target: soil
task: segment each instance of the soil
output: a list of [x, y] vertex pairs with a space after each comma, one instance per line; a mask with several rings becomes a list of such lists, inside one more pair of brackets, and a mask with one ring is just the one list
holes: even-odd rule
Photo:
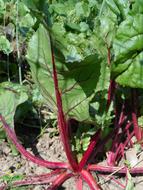
[[[30, 128], [25, 131], [25, 129], [21, 129], [16, 131], [18, 137], [27, 150], [35, 155], [39, 156], [50, 161], [66, 161], [66, 156], [63, 150], [62, 144], [61, 144], [59, 136], [55, 136], [51, 138], [50, 139], [49, 135], [53, 129], [49, 128], [45, 130], [44, 134], [39, 137], [39, 132], [41, 132], [37, 129]], [[13, 155], [10, 147], [7, 141], [3, 140], [0, 144], [0, 178], [5, 175], [32, 175], [37, 174], [48, 173], [49, 171], [47, 168], [41, 167], [31, 162], [26, 160], [23, 156], [19, 154], [16, 156]], [[101, 176], [100, 174], [100, 178], [98, 175], [98, 179], [103, 182], [102, 186], [103, 190], [120, 190], [125, 189], [113, 181], [108, 181], [107, 183], [107, 179], [106, 176]], [[71, 179], [65, 182], [59, 190], [75, 190], [75, 184], [74, 179], [71, 178]], [[137, 177], [133, 177], [132, 179], [135, 185], [135, 190], [142, 190], [143, 188], [143, 179], [142, 175]], [[46, 190], [48, 186], [49, 185], [43, 185], [39, 186], [34, 186], [28, 187], [28, 189], [33, 190]], [[125, 178], [121, 178], [120, 176], [116, 176], [118, 181], [119, 181], [123, 184], [127, 183]], [[143, 154], [140, 154], [140, 161], [139, 166], [143, 166]], [[83, 189], [85, 190], [89, 190], [89, 186], [88, 188], [86, 184]], [[105, 161], [101, 164], [106, 165]], [[18, 190], [22, 190], [20, 186]], [[104, 183], [105, 181], [105, 177], [106, 179], [106, 183]], [[126, 189], [129, 190], [131, 189]]]

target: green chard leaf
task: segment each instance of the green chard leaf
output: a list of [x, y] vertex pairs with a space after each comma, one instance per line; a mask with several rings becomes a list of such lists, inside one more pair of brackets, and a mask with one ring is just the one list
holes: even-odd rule
[[1, 35], [0, 38], [0, 51], [2, 51], [6, 54], [8, 55], [9, 54], [13, 51], [12, 45], [11, 44], [7, 38], [3, 35]]
[[116, 31], [119, 23], [125, 19], [127, 14], [129, 10], [129, 4], [127, 0], [104, 0], [100, 9], [99, 17], [100, 23], [100, 33], [101, 37], [104, 41], [106, 46], [109, 47], [113, 46], [112, 45], [113, 40], [115, 36]]
[[[56, 64], [59, 82], [59, 87], [62, 95], [63, 107], [65, 115], [69, 117], [77, 119], [79, 121], [92, 121], [91, 117], [89, 113], [89, 103], [94, 95], [95, 90], [100, 77], [100, 71], [102, 59], [97, 56], [97, 54], [90, 56], [79, 62], [67, 63], [63, 57], [57, 55], [55, 51]], [[44, 97], [45, 97], [50, 108], [54, 112], [58, 111], [57, 110], [55, 96], [52, 74], [51, 53], [49, 35], [42, 25], [41, 25], [37, 32], [35, 33], [30, 41], [28, 50], [27, 54], [27, 58], [31, 68], [33, 78], [38, 85]]]
[[28, 98], [25, 88], [26, 87], [21, 86], [21, 85], [8, 82], [4, 82], [0, 84], [0, 113], [5, 119], [9, 125], [13, 128], [14, 128], [14, 117], [16, 109], [18, 106], [19, 105], [26, 101]]
[[134, 0], [132, 5], [132, 9], [131, 14], [139, 13], [143, 14], [143, 1], [141, 0]]
[[116, 77], [116, 82], [124, 86], [127, 86], [135, 88], [143, 88], [143, 29], [142, 25], [143, 21], [143, 14], [137, 14], [132, 16], [128, 16], [126, 20], [121, 23], [117, 31], [117, 33], [113, 44], [114, 54], [115, 54], [114, 61], [112, 65], [112, 73], [113, 77]]

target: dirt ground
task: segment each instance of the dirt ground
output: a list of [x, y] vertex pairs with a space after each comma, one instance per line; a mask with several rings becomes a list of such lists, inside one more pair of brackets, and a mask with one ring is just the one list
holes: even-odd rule
[[[46, 130], [44, 134], [40, 137], [38, 138], [39, 131], [37, 130], [29, 129], [28, 132], [23, 131], [19, 131], [18, 130], [17, 135], [19, 139], [24, 145], [26, 149], [30, 152], [34, 154], [50, 161], [65, 161], [66, 157], [62, 147], [62, 145], [58, 136], [54, 136], [53, 138], [50, 138], [49, 135], [51, 129]], [[26, 160], [23, 156], [19, 155], [17, 156], [13, 156], [9, 145], [4, 139], [0, 144], [0, 180], [3, 175], [27, 175], [40, 174], [44, 173], [49, 172], [49, 170], [43, 167], [38, 166], [35, 164], [31, 162]], [[104, 183], [106, 177], [106, 182], [107, 180], [106, 176], [101, 176], [101, 174], [98, 178], [103, 181], [102, 189], [105, 190], [120, 190], [125, 189], [113, 181], [111, 183], [111, 181]], [[76, 190], [75, 185], [74, 179], [70, 179], [63, 184], [61, 188], [58, 189], [62, 190]], [[135, 184], [135, 190], [142, 190], [143, 188], [143, 176], [138, 176], [140, 177], [133, 177], [133, 181]], [[34, 186], [28, 187], [28, 189], [33, 190], [46, 190], [48, 186], [49, 185], [43, 185], [39, 186]], [[122, 178], [118, 177], [118, 181], [119, 181], [123, 184], [125, 184], [125, 178]], [[142, 153], [140, 157], [141, 162], [140, 162], [139, 166], [143, 166], [143, 162], [142, 161], [143, 157]], [[87, 190], [90, 188], [85, 185], [83, 190]], [[20, 190], [20, 186], [19, 189]]]

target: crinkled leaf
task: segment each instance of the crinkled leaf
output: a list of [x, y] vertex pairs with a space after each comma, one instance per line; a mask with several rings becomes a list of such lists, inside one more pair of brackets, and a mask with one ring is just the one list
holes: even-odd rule
[[100, 29], [101, 33], [99, 34], [103, 37], [102, 38], [109, 48], [110, 47], [113, 39], [115, 35], [117, 22], [117, 18], [115, 14], [108, 9], [108, 10], [104, 12], [102, 16], [100, 18]]
[[62, 49], [62, 51], [67, 61], [71, 62], [84, 60], [84, 58], [90, 55], [95, 53], [96, 40], [92, 40], [94, 39], [94, 32], [93, 30], [95, 22], [95, 17], [98, 12], [96, 9], [97, 1], [95, 7], [91, 7], [91, 2], [78, 2], [75, 0], [71, 1], [69, 0], [59, 3], [52, 3], [49, 7], [49, 11], [51, 14], [51, 20], [53, 21], [52, 32], [54, 33], [53, 35], [56, 39], [57, 40], [65, 46], [63, 47], [67, 47], [67, 50]]
[[90, 10], [88, 4], [84, 2], [78, 2], [75, 6], [76, 13], [77, 17], [79, 17], [84, 18], [89, 16], [90, 12]]
[[[63, 105], [64, 113], [71, 117], [76, 119], [80, 121], [90, 121], [91, 119], [89, 112], [89, 102], [91, 99], [96, 88], [99, 79], [100, 73], [101, 59], [97, 55], [93, 55], [88, 57], [84, 60], [80, 62], [66, 63], [63, 57], [62, 58], [56, 57], [56, 64], [58, 75], [59, 82], [59, 86], [62, 96]], [[38, 30], [33, 36], [29, 44], [27, 56], [28, 61], [31, 67], [32, 74], [34, 79], [38, 85], [43, 94], [46, 99], [49, 106], [53, 111], [57, 111], [55, 96], [53, 80], [52, 75], [51, 52], [50, 46], [49, 35], [47, 31], [41, 26]]]
[[143, 1], [141, 0], [134, 0], [132, 6], [132, 12], [133, 14], [138, 13], [142, 13], [143, 15]]
[[100, 33], [101, 37], [104, 41], [106, 46], [110, 47], [114, 38], [118, 25], [121, 21], [125, 19], [126, 15], [129, 10], [129, 4], [127, 0], [107, 0], [103, 1], [100, 11], [99, 17], [100, 23]]
[[85, 32], [89, 30], [89, 25], [85, 22], [80, 22], [80, 30], [81, 32]]
[[20, 27], [24, 27], [29, 28], [33, 26], [35, 22], [35, 18], [34, 20], [31, 15], [29, 13], [25, 15], [22, 17], [21, 23], [20, 21], [19, 25]]
[[117, 32], [116, 37], [114, 41], [113, 46], [115, 54], [115, 60], [117, 63], [120, 62], [122, 63], [135, 56], [136, 54], [137, 53], [142, 51], [143, 49], [143, 29], [142, 25], [143, 21], [143, 16], [142, 14], [138, 14], [134, 16], [128, 16], [128, 17], [125, 21], [121, 23]]
[[115, 55], [114, 62], [112, 65], [113, 76], [116, 77], [116, 81], [120, 84], [126, 86], [141, 88], [143, 88], [143, 37], [143, 29], [142, 25], [143, 21], [143, 15], [141, 14], [137, 14], [134, 16], [128, 16], [126, 20], [121, 23], [117, 32], [116, 37], [113, 44], [113, 47]]
[[135, 88], [143, 88], [143, 52], [142, 52], [133, 59], [132, 59], [130, 64], [126, 70], [119, 75], [116, 79], [116, 81], [120, 84], [124, 86], [129, 86]]
[[129, 10], [129, 5], [130, 5], [128, 0], [105, 0], [106, 3], [111, 10], [117, 15], [118, 15], [119, 19], [119, 21], [122, 20], [124, 20]]
[[30, 9], [32, 15], [34, 15], [37, 19], [38, 21], [42, 23], [42, 22], [45, 23], [50, 26], [51, 24], [50, 17], [49, 19], [48, 2], [45, 0], [23, 0], [23, 2], [28, 8], [29, 9]]

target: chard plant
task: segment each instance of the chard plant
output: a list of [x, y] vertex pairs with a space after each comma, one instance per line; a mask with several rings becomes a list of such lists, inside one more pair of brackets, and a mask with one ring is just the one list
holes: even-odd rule
[[[33, 78], [47, 102], [51, 111], [57, 114], [58, 127], [61, 139], [68, 162], [50, 162], [37, 157], [30, 153], [19, 143], [14, 131], [8, 124], [4, 115], [0, 115], [1, 122], [6, 133], [21, 154], [31, 161], [41, 166], [51, 169], [51, 173], [34, 176], [28, 176], [24, 179], [10, 183], [13, 187], [35, 184], [49, 184], [48, 190], [58, 189], [64, 182], [70, 178], [75, 178], [77, 190], [83, 190], [83, 182], [87, 183], [90, 190], [97, 190], [101, 189], [100, 182], [93, 176], [93, 172], [99, 175], [105, 175], [110, 174], [108, 177], [124, 189], [130, 189], [134, 187], [131, 181], [131, 175], [143, 174], [143, 167], [132, 167], [126, 163], [121, 167], [118, 166], [120, 160], [125, 159], [125, 150], [134, 147], [136, 143], [142, 144], [143, 131], [141, 127], [142, 121], [143, 108], [141, 103], [143, 96], [142, 90], [143, 86], [143, 29], [142, 25], [143, 21], [143, 4], [141, 0], [131, 2], [127, 0], [110, 0], [81, 2], [71, 1], [55, 3], [44, 1], [38, 1], [34, 0], [28, 1], [24, 0], [31, 13], [37, 20], [37, 28], [29, 42], [27, 53], [27, 59], [30, 66]], [[76, 37], [83, 32], [87, 32], [86, 35], [94, 42], [94, 46], [90, 45], [90, 52], [83, 51], [80, 57], [80, 51], [76, 46], [75, 42], [67, 46], [69, 37], [65, 31], [70, 31], [70, 35]], [[82, 150], [80, 156], [77, 147], [78, 134], [79, 130], [81, 135], [84, 132], [89, 135], [87, 147]], [[118, 174], [123, 174], [127, 176], [128, 180], [127, 186], [122, 184], [112, 176]], [[66, 15], [70, 8], [76, 5], [75, 16], [73, 23]], [[59, 30], [60, 36], [55, 30], [59, 17], [61, 17], [59, 23], [62, 24], [64, 35]], [[106, 165], [100, 165], [98, 158], [100, 154], [106, 155]], [[2, 184], [0, 189], [8, 189], [8, 184]], [[82, 130], [82, 126], [87, 126], [86, 130]], [[76, 56], [73, 56], [73, 48], [75, 51]], [[75, 146], [71, 143], [75, 140]], [[135, 141], [132, 140], [135, 136]], [[92, 28], [90, 24], [93, 24]]]

